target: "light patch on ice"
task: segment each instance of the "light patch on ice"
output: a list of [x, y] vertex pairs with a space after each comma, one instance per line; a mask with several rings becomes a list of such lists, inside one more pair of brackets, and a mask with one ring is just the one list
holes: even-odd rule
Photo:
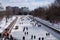
[[[29, 16], [26, 16], [22, 18], [24, 19], [22, 22], [20, 18], [18, 19], [15, 25], [10, 34], [14, 37], [18, 39], [22, 39], [23, 36], [27, 37], [26, 38], [26, 40], [31, 40], [31, 35], [36, 35], [36, 39], [34, 40], [38, 40], [39, 37], [42, 37], [40, 38], [44, 37], [45, 39], [46, 40], [51, 40], [49, 39], [54, 40], [56, 39], [51, 33], [50, 36], [48, 36], [47, 38], [46, 33], [49, 33], [41, 27], [39, 28], [35, 26], [34, 27], [31, 23], [30, 25], [31, 22], [29, 21], [32, 21], [27, 19], [29, 18], [25, 18]], [[28, 35], [26, 36], [23, 31], [24, 26], [25, 27], [28, 27]], [[18, 26], [19, 28], [15, 30], [15, 28], [14, 30], [15, 26]], [[34, 21], [33, 25], [35, 23]], [[22, 23], [22, 24], [21, 25], [21, 23]], [[26, 33], [26, 30], [25, 31]]]

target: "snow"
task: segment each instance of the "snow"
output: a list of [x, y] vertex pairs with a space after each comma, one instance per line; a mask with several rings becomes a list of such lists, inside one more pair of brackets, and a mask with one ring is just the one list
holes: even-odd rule
[[[39, 17], [35, 17], [33, 18], [41, 22], [41, 23], [45, 23], [43, 24], [47, 25], [52, 28], [56, 30], [60, 31], [60, 23], [54, 24], [56, 23], [51, 23], [48, 21], [41, 19]], [[31, 17], [33, 17], [32, 15]]]
[[[25, 36], [26, 40], [31, 40], [31, 35], [35, 35], [36, 36], [36, 39], [33, 39], [33, 40], [38, 40], [39, 37], [41, 38], [44, 37], [44, 40], [59, 40], [51, 34], [49, 36], [46, 36], [46, 33], [50, 33], [46, 31], [46, 30], [43, 28], [43, 25], [41, 27], [38, 27], [38, 25], [35, 25], [36, 21], [32, 21], [32, 19], [29, 18], [29, 16], [25, 16], [24, 17], [22, 16], [22, 17], [19, 17], [13, 29], [12, 29], [11, 33], [9, 34], [12, 35], [15, 38], [19, 40], [21, 39], [22, 40], [22, 37]], [[24, 27], [28, 27], [28, 30], [26, 30], [23, 32], [23, 29]], [[26, 32], [28, 32], [28, 35], [23, 34]], [[15, 29], [15, 26], [18, 26], [18, 29]], [[23, 21], [22, 19], [24, 19]], [[22, 20], [22, 21], [21, 20]], [[31, 21], [32, 21], [32, 22]], [[42, 39], [41, 40], [42, 40]]]
[[0, 29], [0, 32], [1, 34], [3, 30]]
[[0, 21], [0, 31], [1, 29], [0, 33], [2, 33], [10, 24], [16, 17], [13, 16], [12, 18], [9, 18], [7, 24], [6, 21], [6, 17], [3, 17], [2, 21]]

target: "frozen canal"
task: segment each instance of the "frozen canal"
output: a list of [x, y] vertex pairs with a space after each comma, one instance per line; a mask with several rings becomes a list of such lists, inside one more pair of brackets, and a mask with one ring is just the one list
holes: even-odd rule
[[[20, 16], [17, 21], [15, 25], [10, 34], [11, 35], [16, 39], [19, 40], [23, 40], [23, 35], [25, 38], [25, 40], [58, 40], [58, 39], [48, 32], [44, 29], [42, 24], [38, 23], [32, 19], [29, 18], [29, 16]], [[38, 25], [39, 25], [39, 26], [38, 27]]]

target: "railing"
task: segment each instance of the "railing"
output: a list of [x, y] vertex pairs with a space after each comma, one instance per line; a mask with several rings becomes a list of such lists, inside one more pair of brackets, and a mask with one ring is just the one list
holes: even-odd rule
[[9, 34], [14, 26], [15, 23], [17, 19], [17, 17], [14, 21], [13, 19], [13, 23], [12, 21], [7, 28], [2, 32], [3, 37], [4, 35], [4, 33], [7, 32]]

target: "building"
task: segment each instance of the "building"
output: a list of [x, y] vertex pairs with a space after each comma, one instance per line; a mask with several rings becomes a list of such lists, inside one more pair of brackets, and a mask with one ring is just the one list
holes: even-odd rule
[[11, 15], [18, 15], [20, 11], [19, 7], [15, 7], [7, 6], [6, 9], [7, 15], [9, 13]]
[[26, 7], [20, 7], [22, 8], [17, 7], [13, 7], [7, 6], [6, 9], [7, 14], [10, 13], [8, 14], [15, 15], [25, 15], [29, 14], [29, 9]]
[[21, 11], [22, 15], [26, 15], [29, 14], [29, 8], [25, 7], [21, 7]]

